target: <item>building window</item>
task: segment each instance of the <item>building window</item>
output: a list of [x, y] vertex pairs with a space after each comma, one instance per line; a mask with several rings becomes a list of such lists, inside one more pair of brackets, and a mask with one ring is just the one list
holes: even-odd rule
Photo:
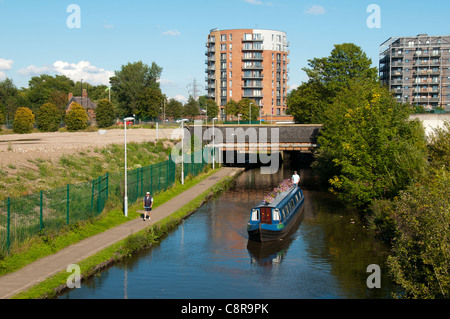
[[222, 35], [221, 36], [221, 41], [226, 41], [227, 40], [227, 36], [224, 34]]

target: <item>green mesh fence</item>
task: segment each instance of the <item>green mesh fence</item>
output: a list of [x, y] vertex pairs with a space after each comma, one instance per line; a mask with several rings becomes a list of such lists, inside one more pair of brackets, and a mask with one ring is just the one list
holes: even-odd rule
[[[101, 214], [109, 197], [113, 196], [124, 199], [124, 172], [108, 173], [98, 178], [88, 182], [73, 184], [16, 198], [9, 198], [0, 202], [0, 253], [7, 254], [11, 247], [19, 245], [34, 236], [42, 234], [46, 231], [57, 230], [67, 225], [92, 218]], [[170, 159], [166, 161], [148, 166], [127, 171], [127, 193], [129, 204], [142, 199], [146, 192], [156, 194], [169, 188], [175, 183], [177, 174], [181, 169], [181, 164], [176, 165], [174, 160]], [[203, 171], [211, 159], [211, 149], [206, 149], [185, 156], [184, 175], [196, 176]]]

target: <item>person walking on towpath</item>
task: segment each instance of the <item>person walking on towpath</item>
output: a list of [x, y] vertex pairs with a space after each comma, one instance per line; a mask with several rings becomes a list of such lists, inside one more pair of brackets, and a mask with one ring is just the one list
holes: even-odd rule
[[295, 171], [293, 176], [292, 177], [292, 181], [296, 188], [297, 186], [298, 188], [299, 181], [300, 183], [300, 177], [297, 173], [297, 171]]
[[144, 213], [143, 220], [145, 221], [148, 214], [149, 221], [151, 217], [151, 213], [153, 202], [153, 198], [154, 197], [150, 196], [150, 192], [147, 192], [146, 195], [143, 200]]

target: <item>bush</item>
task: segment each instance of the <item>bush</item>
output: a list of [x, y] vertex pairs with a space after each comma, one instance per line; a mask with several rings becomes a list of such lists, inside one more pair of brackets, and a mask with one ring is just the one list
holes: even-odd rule
[[45, 132], [53, 132], [58, 130], [61, 119], [61, 114], [57, 107], [52, 103], [44, 103], [40, 108], [38, 112], [37, 118], [38, 126], [39, 130]]
[[97, 126], [100, 128], [105, 128], [113, 125], [115, 121], [115, 112], [113, 104], [107, 99], [103, 99], [97, 104], [96, 113], [96, 118]]
[[89, 119], [87, 113], [83, 107], [79, 104], [77, 103], [73, 103], [70, 110], [67, 114], [65, 121], [66, 126], [69, 131], [74, 131], [86, 129], [88, 127], [88, 123]]
[[31, 110], [29, 108], [25, 107], [19, 107], [16, 111], [14, 118], [13, 126], [13, 130], [15, 133], [19, 133], [21, 134], [26, 133], [30, 133], [33, 128], [35, 121], [35, 117]]

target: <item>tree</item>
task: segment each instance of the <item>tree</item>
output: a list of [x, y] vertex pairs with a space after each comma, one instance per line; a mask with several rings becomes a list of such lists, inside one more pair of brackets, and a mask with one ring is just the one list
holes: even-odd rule
[[65, 122], [68, 130], [71, 131], [75, 131], [85, 129], [88, 127], [89, 118], [86, 111], [80, 104], [76, 103], [72, 103], [71, 108], [67, 114], [66, 117]]
[[156, 118], [160, 113], [163, 100], [163, 96], [160, 89], [151, 88], [146, 86], [138, 97], [136, 108], [135, 114], [143, 118]]
[[[255, 120], [258, 118], [259, 114], [259, 108], [254, 101], [247, 98], [244, 98], [239, 101], [237, 106], [238, 110], [238, 113], [242, 114], [241, 120], [247, 121], [251, 120]], [[251, 118], [250, 120], [250, 116], [251, 114]]]
[[49, 101], [53, 91], [58, 91], [62, 92], [67, 95], [72, 87], [74, 86], [74, 82], [66, 76], [62, 75], [57, 75], [53, 76], [44, 74], [39, 76], [33, 76], [29, 82], [29, 88], [26, 92], [27, 98], [31, 104], [33, 109], [37, 110], [40, 106]]
[[47, 132], [53, 132], [58, 130], [61, 120], [61, 113], [55, 105], [51, 103], [44, 103], [40, 108], [38, 112], [37, 117], [38, 127], [40, 131]]
[[193, 98], [195, 97], [191, 96], [190, 96], [187, 103], [185, 104], [184, 109], [184, 114], [186, 117], [190, 117], [191, 119], [192, 120], [201, 113], [199, 108], [198, 101]]
[[18, 107], [14, 117], [13, 127], [13, 131], [16, 133], [20, 133], [21, 134], [26, 133], [30, 133], [33, 128], [35, 121], [35, 117], [31, 110], [29, 108], [23, 107]]
[[219, 112], [219, 108], [215, 101], [211, 99], [207, 99], [205, 103], [206, 105], [206, 109], [207, 113], [206, 113], [208, 118], [213, 118], [217, 117]]
[[368, 81], [373, 83], [377, 82], [378, 76], [377, 67], [371, 67], [372, 62], [362, 50], [360, 47], [352, 43], [342, 43], [334, 46], [329, 57], [319, 58], [308, 60], [309, 68], [303, 68], [311, 81], [321, 83], [330, 91], [335, 93], [349, 85], [349, 81]]
[[237, 116], [239, 113], [238, 103], [235, 101], [231, 99], [226, 103], [225, 110], [227, 117], [228, 115]]
[[388, 264], [391, 274], [396, 282], [402, 286], [405, 294], [398, 297], [423, 299], [438, 298], [450, 298], [450, 243], [449, 239], [450, 219], [450, 200], [448, 195], [450, 191], [450, 175], [448, 170], [441, 168], [429, 174], [418, 182], [413, 184], [397, 198], [392, 202], [389, 212], [389, 217], [396, 223], [397, 235], [393, 241], [392, 254], [388, 258]]
[[325, 111], [332, 101], [332, 95], [322, 83], [311, 81], [302, 84], [296, 89], [291, 92], [288, 96], [287, 102], [291, 115], [293, 115], [296, 122], [304, 124], [321, 124], [324, 120], [324, 115]]
[[321, 123], [325, 111], [331, 104], [339, 91], [349, 86], [351, 82], [363, 82], [376, 83], [378, 78], [376, 67], [371, 67], [372, 61], [366, 55], [361, 48], [351, 43], [345, 43], [343, 44], [335, 45], [329, 56], [322, 58], [315, 58], [308, 61], [309, 68], [303, 68], [309, 78], [308, 82], [302, 84], [296, 89], [292, 91], [288, 99], [288, 105], [290, 112], [294, 117], [297, 122], [313, 124]]
[[138, 62], [130, 63], [122, 66], [120, 71], [115, 71], [115, 76], [110, 78], [111, 88], [115, 94], [118, 102], [119, 116], [126, 116], [138, 113], [138, 106], [139, 102], [145, 94], [144, 89], [147, 88], [156, 90], [160, 90], [159, 82], [158, 82], [163, 69], [153, 62], [151, 67], [141, 61]]
[[181, 117], [184, 113], [183, 106], [182, 102], [175, 100], [177, 99], [171, 98], [168, 102], [166, 106], [166, 117], [171, 117], [175, 120], [181, 118]]
[[325, 111], [325, 120], [318, 141], [320, 147], [315, 155], [313, 166], [322, 177], [327, 178], [333, 192], [337, 193], [339, 198], [345, 202], [366, 211], [372, 200], [379, 198], [391, 198], [395, 196], [411, 182], [417, 180], [426, 167], [426, 146], [423, 127], [419, 121], [409, 121], [410, 108], [406, 105], [398, 103], [386, 88], [382, 88], [379, 84], [352, 82], [336, 96], [334, 103]]
[[114, 105], [107, 99], [102, 99], [97, 105], [95, 112], [96, 112], [96, 118], [97, 126], [100, 128], [105, 128], [113, 125], [115, 121], [115, 112]]

